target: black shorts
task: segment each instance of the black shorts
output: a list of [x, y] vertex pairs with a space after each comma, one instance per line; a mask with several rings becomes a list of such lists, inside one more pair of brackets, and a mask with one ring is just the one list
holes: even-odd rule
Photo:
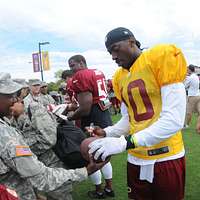
[[93, 104], [91, 110], [90, 114], [88, 116], [81, 118], [81, 127], [83, 131], [86, 126], [90, 126], [91, 123], [94, 123], [95, 126], [100, 126], [98, 127], [104, 128], [108, 126], [111, 126], [112, 124], [112, 122], [109, 110], [102, 111], [99, 106], [98, 104]]

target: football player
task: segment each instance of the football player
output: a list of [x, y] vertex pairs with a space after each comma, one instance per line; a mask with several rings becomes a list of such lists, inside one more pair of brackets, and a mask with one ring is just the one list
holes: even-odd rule
[[[96, 69], [88, 69], [87, 64], [85, 58], [81, 55], [73, 55], [68, 61], [70, 69], [74, 72], [72, 79], [71, 89], [74, 91], [79, 106], [73, 113], [73, 114], [68, 116], [68, 120], [74, 120], [81, 119], [81, 128], [85, 131], [85, 127], [89, 127], [91, 124], [95, 126], [99, 126], [102, 128], [104, 128], [111, 125], [112, 123], [109, 111], [108, 109], [110, 105], [110, 103], [106, 89], [105, 78], [104, 74], [100, 71]], [[104, 198], [107, 196], [114, 197], [114, 192], [112, 188], [112, 167], [109, 161], [102, 169], [102, 173], [103, 173], [106, 185], [105, 186], [104, 191], [102, 191], [101, 186], [101, 174], [99, 170], [94, 174], [90, 176], [92, 181], [96, 187], [96, 191], [88, 191], [88, 196], [92, 198]]]
[[[98, 129], [98, 134], [104, 136], [120, 136], [119, 138], [107, 137], [99, 139], [91, 143], [89, 153], [95, 152], [95, 159], [101, 157], [104, 161], [107, 156], [120, 153], [128, 149], [127, 180], [129, 189], [128, 192], [129, 199], [164, 199], [166, 200], [175, 199], [179, 200], [184, 199], [185, 173], [185, 152], [182, 138], [181, 129], [183, 128], [186, 108], [186, 96], [184, 86], [182, 82], [185, 78], [187, 69], [185, 59], [181, 50], [174, 45], [166, 45], [168, 44], [157, 45], [143, 52], [141, 50], [138, 42], [131, 31], [127, 28], [119, 27], [109, 32], [106, 37], [105, 44], [108, 51], [111, 55], [113, 60], [120, 66], [129, 71], [125, 78], [122, 81], [119, 95], [127, 107], [129, 117], [122, 121], [118, 130], [115, 125], [115, 131], [109, 131], [105, 129], [100, 131]], [[127, 130], [130, 135], [124, 136]]]

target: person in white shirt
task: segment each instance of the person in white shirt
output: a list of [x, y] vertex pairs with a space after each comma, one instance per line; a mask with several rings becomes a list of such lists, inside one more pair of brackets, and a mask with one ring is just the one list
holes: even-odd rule
[[199, 134], [200, 132], [200, 97], [199, 82], [200, 84], [199, 78], [195, 72], [195, 66], [191, 64], [188, 67], [187, 72], [187, 76], [184, 82], [185, 87], [188, 92], [187, 105], [186, 112], [185, 127], [187, 128], [190, 124], [192, 118], [192, 114], [195, 112], [199, 113], [198, 114], [198, 117], [196, 126], [196, 130]]

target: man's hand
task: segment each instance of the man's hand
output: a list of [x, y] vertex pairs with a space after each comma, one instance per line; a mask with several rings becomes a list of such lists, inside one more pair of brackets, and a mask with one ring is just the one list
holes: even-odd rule
[[96, 137], [94, 136], [105, 137], [106, 136], [106, 132], [98, 126], [88, 126], [84, 128], [86, 129], [86, 131], [91, 135], [89, 136]]
[[75, 111], [79, 106], [78, 102], [74, 96], [73, 95], [71, 99], [69, 98], [67, 102], [66, 101], [67, 106], [66, 110], [69, 112], [70, 111]]
[[71, 103], [67, 104], [67, 106], [66, 110], [69, 112], [70, 111], [74, 111], [78, 108], [78, 104], [76, 103]]
[[104, 162], [105, 160], [108, 156], [121, 153], [126, 150], [127, 145], [127, 141], [124, 136], [122, 136], [119, 138], [110, 137], [102, 138], [98, 139], [89, 144], [89, 152], [90, 154], [94, 153], [94, 159], [96, 160], [100, 157]]
[[103, 167], [108, 161], [101, 162], [97, 163], [93, 160], [93, 157], [90, 153], [89, 159], [89, 163], [86, 168], [87, 168], [88, 175], [91, 175], [92, 174]]

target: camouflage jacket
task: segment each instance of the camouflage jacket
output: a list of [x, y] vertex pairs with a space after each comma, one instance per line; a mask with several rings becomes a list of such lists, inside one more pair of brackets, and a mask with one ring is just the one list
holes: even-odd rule
[[25, 141], [30, 147], [33, 152], [37, 155], [41, 155], [42, 154], [55, 145], [57, 136], [57, 123], [54, 117], [51, 113], [47, 111], [45, 107], [40, 104], [34, 103], [33, 103], [28, 107], [30, 107], [30, 111], [31, 115], [25, 114], [21, 115], [18, 119], [14, 119], [14, 117], [11, 121], [11, 125], [15, 127], [19, 130], [20, 130], [23, 137]]
[[50, 104], [56, 104], [56, 103], [52, 96], [48, 94], [45, 95], [41, 94], [42, 104], [46, 107]]
[[12, 187], [13, 180], [17, 182], [21, 181], [20, 179], [30, 182], [32, 186], [40, 190], [46, 191], [46, 192], [54, 190], [64, 184], [68, 184], [70, 180], [71, 181], [81, 181], [87, 178], [87, 173], [86, 168], [82, 168], [73, 170], [66, 170], [62, 168], [50, 168], [46, 167], [43, 163], [39, 161], [29, 148], [29, 147], [23, 139], [20, 132], [13, 127], [6, 123], [4, 120], [0, 119], [0, 139], [1, 137], [0, 144], [0, 183], [10, 186], [19, 194], [19, 188], [16, 188], [14, 184]]
[[33, 96], [30, 92], [24, 99], [24, 104], [25, 110], [27, 113], [29, 105], [36, 104], [36, 103], [39, 104], [44, 105], [42, 96], [41, 95], [40, 93], [38, 96]]

